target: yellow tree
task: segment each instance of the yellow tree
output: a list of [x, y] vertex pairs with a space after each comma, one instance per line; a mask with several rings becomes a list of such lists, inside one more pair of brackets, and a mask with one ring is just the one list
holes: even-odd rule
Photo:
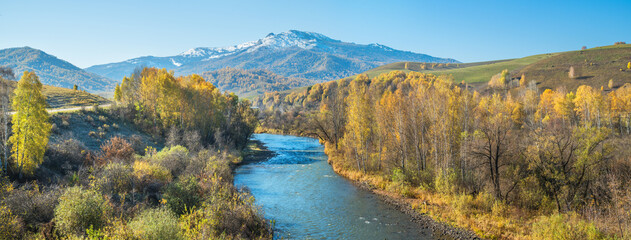
[[351, 82], [349, 94], [347, 98], [348, 105], [347, 118], [347, 132], [344, 138], [344, 142], [347, 147], [351, 146], [353, 156], [356, 161], [358, 170], [366, 171], [366, 162], [368, 155], [368, 146], [371, 134], [371, 109], [367, 97], [367, 91], [369, 80], [366, 75], [359, 75], [356, 79]]
[[514, 159], [512, 156], [515, 150], [515, 143], [514, 134], [512, 134], [515, 117], [513, 115], [516, 103], [509, 99], [503, 100], [499, 94], [493, 94], [495, 95], [482, 98], [478, 106], [478, 114], [477, 119], [481, 119], [480, 127], [476, 133], [478, 141], [477, 145], [473, 152], [482, 162], [481, 166], [486, 166], [490, 182], [492, 183], [495, 197], [499, 199], [505, 199], [513, 188], [515, 183], [507, 189], [502, 185], [503, 169], [510, 166], [510, 161]]
[[525, 74], [522, 74], [522, 75], [519, 82], [521, 88], [522, 86], [522, 88], [526, 87], [526, 83], [527, 85]]
[[122, 95], [120, 83], [119, 85], [118, 82], [115, 88], [114, 94], [114, 98], [116, 102], [121, 102], [122, 98]]
[[13, 108], [15, 112], [12, 119], [12, 126], [13, 134], [9, 140], [12, 145], [12, 156], [16, 164], [21, 178], [23, 173], [30, 174], [43, 160], [45, 150], [48, 143], [51, 126], [46, 108], [45, 98], [42, 94], [42, 85], [35, 73], [31, 72], [25, 71], [14, 93], [13, 102]]

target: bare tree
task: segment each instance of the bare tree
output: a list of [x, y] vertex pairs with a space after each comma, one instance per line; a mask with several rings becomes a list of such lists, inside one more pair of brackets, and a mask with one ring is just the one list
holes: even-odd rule
[[2, 151], [1, 159], [0, 164], [0, 171], [7, 171], [8, 165], [8, 139], [10, 134], [8, 125], [9, 121], [9, 113], [8, 113], [10, 109], [9, 104], [10, 104], [9, 97], [10, 92], [9, 89], [9, 80], [14, 78], [14, 72], [10, 67], [0, 66], [0, 151]]

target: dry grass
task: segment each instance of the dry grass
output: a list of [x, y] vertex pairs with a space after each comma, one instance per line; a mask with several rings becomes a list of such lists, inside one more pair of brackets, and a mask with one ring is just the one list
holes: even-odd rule
[[[627, 83], [631, 83], [631, 70], [627, 69], [627, 63], [631, 61], [631, 44], [626, 44], [589, 49], [585, 50], [568, 52], [542, 60], [527, 66], [522, 69], [517, 73], [512, 75], [517, 76], [525, 75], [528, 81], [536, 81], [539, 89], [554, 89], [561, 86], [565, 87], [569, 91], [575, 91], [578, 86], [583, 85], [587, 85], [597, 88], [603, 86], [606, 90], [610, 79], [613, 80], [613, 89], [617, 88]], [[576, 76], [573, 80], [568, 75], [570, 67], [574, 67]]]
[[[414, 197], [406, 197], [403, 193], [392, 191], [388, 186], [392, 183], [389, 178], [379, 174], [371, 173], [364, 174], [360, 171], [352, 170], [337, 163], [330, 157], [330, 162], [335, 172], [351, 180], [368, 184], [374, 188], [373, 193], [403, 201], [420, 213], [426, 214], [436, 221], [442, 222], [459, 228], [468, 229], [474, 232], [480, 237], [488, 239], [521, 239], [526, 240], [542, 238], [535, 235], [538, 232], [533, 232], [533, 224], [538, 224], [542, 217], [546, 220], [548, 216], [538, 214], [537, 212], [525, 210], [496, 201], [488, 194], [480, 194], [476, 196], [460, 194], [442, 194], [418, 187], [411, 190]], [[571, 228], [568, 222], [562, 222], [562, 227]], [[587, 222], [581, 224], [592, 226], [594, 224]], [[553, 228], [553, 234], [557, 231]], [[549, 236], [544, 238], [548, 240]]]
[[[64, 88], [46, 85], [44, 85], [42, 92], [45, 97], [46, 97], [46, 101], [50, 108], [64, 108], [71, 107], [88, 106], [108, 104], [112, 102], [111, 101], [100, 96], [83, 91]], [[17, 86], [17, 82], [13, 81], [9, 81], [10, 85], [10, 91], [12, 92], [15, 87]]]

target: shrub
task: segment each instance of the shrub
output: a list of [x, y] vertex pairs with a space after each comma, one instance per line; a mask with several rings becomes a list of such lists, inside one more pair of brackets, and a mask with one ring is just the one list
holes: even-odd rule
[[411, 186], [408, 182], [403, 182], [398, 181], [394, 182], [390, 182], [386, 187], [387, 192], [388, 191], [395, 192], [405, 197], [415, 197], [415, 192], [414, 192], [412, 187]]
[[101, 115], [98, 117], [99, 121], [104, 122], [108, 121], [107, 120], [107, 117], [106, 117], [102, 115]]
[[434, 180], [434, 184], [435, 190], [439, 193], [448, 194], [457, 192], [456, 191], [457, 175], [453, 170], [449, 169], [445, 171], [439, 171]]
[[549, 216], [541, 216], [532, 226], [532, 236], [536, 239], [600, 239], [604, 237], [603, 233], [598, 230], [593, 223], [589, 223], [583, 220], [575, 213], [571, 213], [569, 214], [556, 214]]
[[204, 175], [207, 177], [216, 177], [221, 181], [228, 182], [232, 182], [232, 171], [229, 165], [229, 160], [225, 158], [229, 158], [232, 156], [222, 156], [213, 155], [209, 157], [209, 158], [204, 169]]
[[402, 170], [399, 168], [395, 168], [392, 173], [391, 178], [392, 181], [395, 182], [404, 182], [406, 181], [406, 177]]
[[133, 175], [137, 180], [140, 186], [137, 186], [143, 189], [148, 185], [155, 184], [164, 184], [171, 181], [172, 177], [169, 171], [163, 167], [158, 165], [149, 163], [145, 161], [136, 161], [133, 165]]
[[460, 214], [465, 216], [470, 214], [472, 209], [475, 207], [475, 203], [473, 198], [474, 197], [468, 194], [456, 194], [451, 201], [451, 205], [454, 210]]
[[134, 236], [140, 239], [170, 239], [168, 240], [182, 239], [182, 237], [178, 223], [178, 217], [167, 208], [158, 208], [156, 209], [149, 209], [144, 211], [134, 218], [129, 224], [129, 226], [132, 230]]
[[16, 216], [12, 214], [10, 209], [5, 206], [0, 205], [0, 239], [19, 239], [23, 235], [23, 231], [22, 226], [20, 222]]
[[55, 215], [54, 219], [56, 226], [62, 233], [67, 235], [76, 234], [82, 235], [92, 226], [93, 229], [100, 229], [106, 224], [108, 216], [112, 209], [107, 200], [101, 195], [95, 191], [91, 190], [85, 190], [80, 187], [71, 187], [66, 190], [59, 200], [59, 204], [55, 209]]
[[105, 164], [107, 162], [120, 162], [131, 163], [133, 159], [135, 151], [130, 143], [124, 139], [119, 137], [114, 137], [105, 142], [101, 147], [102, 154], [99, 161], [101, 164]]
[[200, 205], [202, 198], [200, 194], [200, 189], [198, 184], [198, 180], [194, 177], [191, 176], [186, 178], [180, 179], [172, 183], [167, 186], [164, 192], [163, 198], [166, 202], [166, 206], [172, 211], [178, 215], [180, 215], [192, 210]]
[[85, 146], [80, 142], [75, 139], [68, 139], [56, 144], [50, 144], [45, 154], [46, 158], [42, 165], [43, 166], [49, 169], [56, 170], [62, 172], [71, 169], [63, 169], [62, 165], [64, 166], [70, 167], [77, 171], [78, 166], [82, 164], [85, 158]]
[[169, 170], [173, 176], [177, 176], [181, 174], [185, 170], [187, 166], [190, 161], [188, 154], [189, 154], [188, 150], [184, 147], [177, 145], [179, 146], [167, 147], [158, 152], [154, 155], [150, 156], [148, 160], [153, 163], [161, 166]]
[[247, 195], [238, 193], [233, 188], [227, 187], [220, 187], [217, 192], [211, 194], [211, 200], [200, 208], [192, 212], [181, 217], [182, 227], [186, 238], [193, 239], [212, 239], [222, 235], [222, 237], [235, 238], [251, 239], [270, 238], [270, 231], [269, 226], [266, 221], [257, 211], [253, 203], [253, 199]]
[[104, 167], [99, 174], [99, 177], [97, 185], [102, 192], [108, 194], [122, 194], [130, 192], [132, 190], [133, 176], [133, 171], [131, 167], [125, 164], [121, 163], [110, 163]]
[[25, 228], [31, 231], [34, 231], [38, 229], [40, 225], [49, 222], [53, 219], [55, 206], [57, 205], [58, 199], [61, 194], [60, 190], [54, 189], [46, 191], [40, 191], [37, 185], [26, 184], [19, 189], [13, 190], [9, 196], [3, 201], [13, 214], [13, 215], [19, 217], [22, 221]]

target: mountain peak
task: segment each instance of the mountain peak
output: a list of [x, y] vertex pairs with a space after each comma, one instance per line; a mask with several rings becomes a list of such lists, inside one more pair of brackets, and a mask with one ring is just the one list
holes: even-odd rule
[[403, 61], [430, 62], [458, 62], [452, 59], [439, 58], [408, 51], [402, 51], [378, 44], [356, 44], [333, 39], [319, 33], [296, 30], [289, 30], [285, 32], [268, 34], [257, 40], [227, 47], [215, 48], [201, 47], [193, 48], [175, 56], [159, 57], [140, 57], [123, 62], [93, 66], [86, 70], [115, 79], [120, 79], [138, 66], [145, 66], [172, 69], [178, 74], [202, 73], [228, 67], [243, 69], [266, 69], [277, 74], [288, 77], [304, 78], [314, 80], [329, 80], [341, 78], [353, 75], [384, 64]]

